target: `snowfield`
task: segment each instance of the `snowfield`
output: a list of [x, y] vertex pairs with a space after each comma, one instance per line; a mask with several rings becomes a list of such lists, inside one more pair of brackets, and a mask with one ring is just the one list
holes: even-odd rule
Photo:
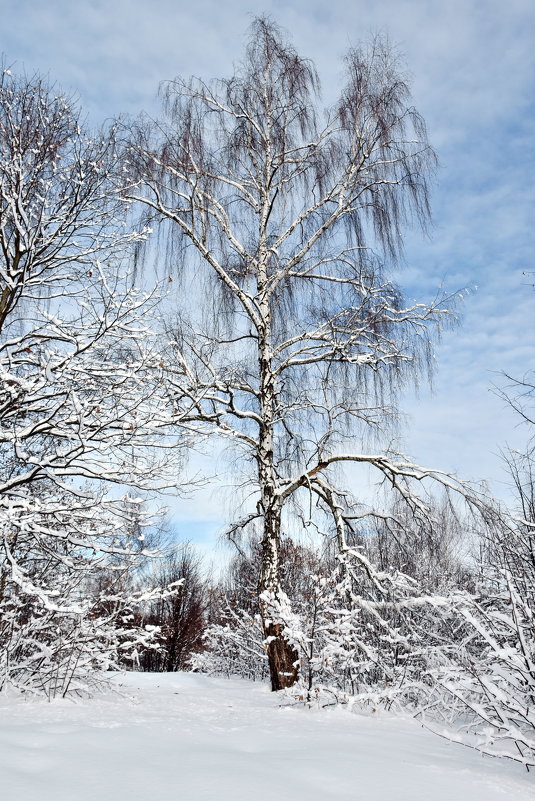
[[238, 680], [217, 679], [195, 674], [136, 674], [119, 675], [114, 682], [121, 690], [74, 703], [64, 699], [47, 702], [0, 694], [0, 798], [4, 801], [214, 801], [344, 801], [533, 801], [535, 780], [519, 766], [485, 757], [426, 732], [415, 721], [397, 718], [385, 713], [360, 715], [340, 709], [316, 710], [279, 706], [280, 699], [265, 686]]

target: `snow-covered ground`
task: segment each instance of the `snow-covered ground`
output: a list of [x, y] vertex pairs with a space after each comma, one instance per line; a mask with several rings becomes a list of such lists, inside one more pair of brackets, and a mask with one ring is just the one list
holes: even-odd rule
[[422, 729], [416, 722], [384, 714], [357, 715], [340, 709], [318, 710], [278, 706], [280, 699], [261, 685], [235, 680], [216, 679], [192, 674], [131, 674], [118, 678], [121, 694], [108, 694], [75, 703], [66, 700], [30, 701], [0, 695], [0, 798], [5, 801], [247, 801], [427, 801], [532, 801], [535, 795], [535, 780], [518, 766], [483, 757], [461, 746], [450, 744]]

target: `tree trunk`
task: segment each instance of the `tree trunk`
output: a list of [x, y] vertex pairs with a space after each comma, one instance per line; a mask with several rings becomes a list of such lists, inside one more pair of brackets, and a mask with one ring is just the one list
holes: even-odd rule
[[260, 608], [264, 629], [270, 671], [272, 691], [277, 691], [291, 686], [296, 682], [298, 675], [298, 653], [284, 638], [283, 625], [272, 621], [269, 605], [261, 596], [267, 591], [276, 600], [281, 597], [279, 553], [281, 534], [281, 504], [277, 492], [278, 484], [274, 461], [274, 403], [275, 395], [271, 348], [268, 334], [270, 319], [269, 309], [266, 304], [263, 309], [266, 328], [260, 342], [260, 397], [262, 420], [259, 433], [258, 462], [258, 470], [264, 525], [262, 545], [262, 562], [259, 584]]
[[280, 584], [279, 559], [281, 516], [280, 509], [274, 499], [264, 514], [264, 537], [262, 545], [262, 560], [260, 580], [259, 584], [260, 606], [264, 629], [264, 635], [267, 642], [267, 652], [270, 674], [272, 691], [276, 691], [290, 687], [297, 681], [298, 673], [299, 654], [293, 646], [285, 639], [283, 625], [272, 620], [269, 605], [261, 598], [264, 592], [270, 592], [276, 599], [280, 598], [281, 591]]
[[299, 657], [297, 652], [284, 638], [281, 625], [271, 623], [264, 627], [266, 638], [270, 638], [267, 648], [267, 652], [270, 671], [271, 685], [272, 691], [276, 691], [290, 687], [297, 681], [298, 675], [298, 663]]
[[298, 652], [285, 640], [282, 623], [271, 621], [272, 613], [268, 602], [261, 597], [266, 591], [275, 601], [281, 598], [280, 569], [279, 557], [281, 534], [281, 503], [279, 495], [279, 478], [277, 473], [274, 437], [276, 414], [276, 400], [278, 396], [272, 339], [272, 317], [271, 313], [272, 293], [269, 288], [268, 263], [272, 255], [268, 246], [267, 226], [274, 199], [269, 189], [273, 173], [272, 156], [268, 136], [266, 142], [265, 164], [263, 174], [259, 176], [259, 184], [263, 186], [259, 230], [259, 243], [257, 267], [257, 293], [256, 297], [261, 323], [257, 328], [258, 336], [260, 422], [257, 454], [259, 483], [264, 525], [262, 548], [262, 562], [259, 584], [260, 606], [269, 663], [272, 690], [276, 691], [292, 686], [298, 678]]

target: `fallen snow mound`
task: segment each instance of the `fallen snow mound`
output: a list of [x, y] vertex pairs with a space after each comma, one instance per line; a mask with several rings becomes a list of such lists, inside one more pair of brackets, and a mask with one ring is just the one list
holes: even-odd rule
[[463, 747], [446, 742], [422, 729], [416, 722], [382, 714], [359, 715], [339, 709], [319, 710], [279, 706], [280, 699], [264, 686], [240, 680], [217, 679], [193, 674], [129, 674], [115, 677], [121, 694], [110, 693], [74, 703], [68, 700], [38, 701], [0, 695], [0, 796], [3, 801], [234, 801], [427, 801], [533, 801], [535, 782], [517, 765], [483, 757]]

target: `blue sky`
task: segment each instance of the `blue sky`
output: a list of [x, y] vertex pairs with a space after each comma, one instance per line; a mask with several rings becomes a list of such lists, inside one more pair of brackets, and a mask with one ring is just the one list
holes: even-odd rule
[[[432, 197], [434, 226], [428, 239], [408, 231], [404, 270], [396, 276], [410, 296], [423, 300], [433, 296], [439, 284], [452, 291], [466, 286], [479, 288], [468, 294], [461, 309], [464, 322], [455, 332], [446, 332], [436, 351], [437, 366], [433, 394], [424, 386], [417, 400], [410, 393], [402, 404], [409, 417], [404, 448], [421, 463], [457, 472], [464, 477], [490, 480], [495, 492], [506, 496], [505, 478], [497, 453], [507, 442], [520, 448], [526, 436], [506, 406], [491, 393], [491, 383], [501, 383], [500, 370], [519, 377], [535, 365], [535, 292], [523, 272], [534, 271], [535, 131], [535, 2], [528, 0], [389, 0], [341, 2], [292, 0], [265, 2], [156, 0], [146, 3], [133, 0], [1, 0], [0, 49], [13, 67], [44, 71], [65, 88], [74, 90], [93, 123], [118, 114], [157, 110], [155, 95], [159, 82], [179, 74], [210, 78], [229, 74], [241, 54], [249, 22], [254, 15], [266, 12], [289, 31], [299, 51], [315, 61], [321, 75], [326, 105], [336, 94], [344, 50], [375, 32], [386, 32], [404, 56], [412, 78], [414, 103], [425, 118], [441, 163]], [[192, 500], [176, 513], [179, 520], [195, 520], [195, 535], [208, 539], [222, 514], [220, 500], [205, 499], [202, 504]]]

